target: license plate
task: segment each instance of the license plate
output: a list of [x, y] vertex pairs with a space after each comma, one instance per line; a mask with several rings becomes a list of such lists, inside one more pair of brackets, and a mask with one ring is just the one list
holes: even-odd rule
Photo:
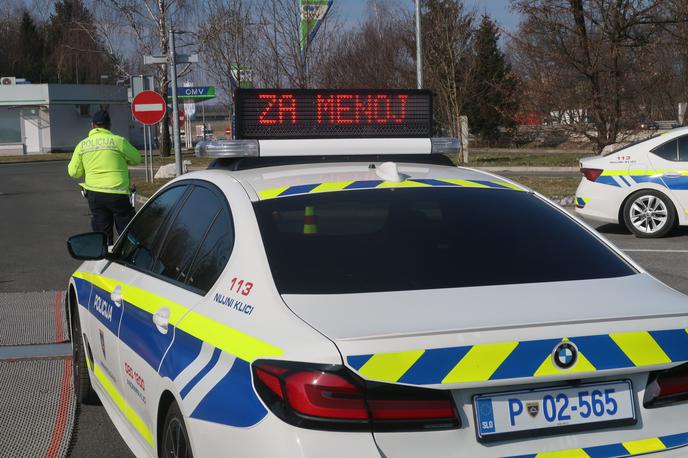
[[539, 434], [557, 434], [570, 431], [624, 425], [635, 424], [636, 418], [631, 381], [626, 380], [615, 382], [558, 387], [503, 393], [476, 395], [473, 399], [478, 441], [502, 440], [532, 435], [535, 431]]

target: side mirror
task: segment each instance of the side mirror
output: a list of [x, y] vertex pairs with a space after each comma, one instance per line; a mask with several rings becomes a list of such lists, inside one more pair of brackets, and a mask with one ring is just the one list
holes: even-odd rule
[[107, 238], [104, 232], [91, 232], [73, 236], [68, 239], [67, 243], [68, 251], [73, 258], [80, 260], [95, 260], [104, 259], [108, 253]]

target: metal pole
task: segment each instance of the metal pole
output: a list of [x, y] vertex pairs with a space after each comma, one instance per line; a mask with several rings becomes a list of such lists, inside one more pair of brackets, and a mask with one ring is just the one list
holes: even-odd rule
[[149, 142], [148, 140], [150, 155], [149, 162], [151, 182], [155, 181], [154, 180], [154, 175], [153, 156], [153, 152], [152, 143], [153, 139], [152, 132], [152, 126], [148, 126], [148, 134]]
[[420, 0], [415, 0], [416, 24], [416, 44], [417, 78], [417, 88], [422, 89], [424, 84], [423, 77], [422, 43], [421, 28]]
[[172, 123], [173, 129], [173, 139], [175, 154], [176, 176], [180, 176], [182, 173], [181, 150], [180, 144], [179, 117], [177, 93], [177, 79], [175, 53], [175, 46], [174, 29], [169, 29], [169, 45], [170, 77], [172, 88], [173, 119]]
[[206, 139], [206, 128], [205, 113], [204, 104], [202, 104], [202, 115], [203, 133], [203, 141], [207, 140]]
[[143, 138], [144, 154], [144, 158], [145, 178], [146, 182], [149, 182], [148, 163], [148, 156], [147, 135], [147, 126], [143, 124]]

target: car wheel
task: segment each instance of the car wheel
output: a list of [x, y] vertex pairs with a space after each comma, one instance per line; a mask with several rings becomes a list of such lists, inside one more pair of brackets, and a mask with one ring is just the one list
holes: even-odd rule
[[636, 193], [629, 198], [624, 206], [624, 220], [628, 229], [638, 237], [643, 238], [657, 238], [665, 236], [674, 228], [676, 221], [676, 212], [673, 205], [667, 196], [657, 191], [651, 190], [645, 190]]
[[80, 320], [77, 310], [72, 310], [71, 323], [72, 352], [73, 370], [73, 382], [75, 395], [77, 402], [90, 405], [96, 405], [100, 403], [99, 399], [92, 387], [87, 370], [88, 370], [84, 341], [80, 326]]
[[193, 457], [188, 434], [181, 412], [176, 402], [172, 402], [167, 412], [164, 425], [160, 453], [159, 457], [172, 458], [191, 458]]

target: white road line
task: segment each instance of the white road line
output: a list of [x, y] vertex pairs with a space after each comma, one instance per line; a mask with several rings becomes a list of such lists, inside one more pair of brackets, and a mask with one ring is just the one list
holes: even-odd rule
[[684, 250], [664, 249], [666, 250], [658, 249], [622, 249], [622, 251], [629, 252], [652, 252], [673, 253], [688, 253], [688, 250]]
[[134, 111], [138, 112], [163, 111], [163, 107], [161, 103], [153, 103], [151, 104], [138, 104], [134, 105]]

